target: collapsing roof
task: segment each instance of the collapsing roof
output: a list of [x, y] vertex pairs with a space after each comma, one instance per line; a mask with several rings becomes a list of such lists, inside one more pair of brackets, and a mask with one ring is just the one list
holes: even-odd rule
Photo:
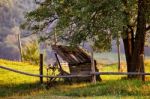
[[[83, 49], [79, 47], [75, 46], [77, 47], [64, 46], [62, 45], [53, 45], [51, 46], [54, 51], [65, 61], [68, 62], [70, 73], [70, 74], [77, 75], [90, 75], [91, 69], [91, 58], [89, 54]], [[74, 77], [74, 80], [81, 81], [90, 81], [91, 79], [91, 77], [87, 77], [83, 78], [78, 77], [78, 78], [75, 79]], [[100, 81], [101, 79], [99, 75], [98, 76], [97, 74], [96, 79]], [[98, 71], [97, 66], [96, 68], [96, 63], [95, 66], [96, 71]], [[61, 70], [62, 72], [64, 71], [62, 70]], [[56, 57], [57, 59], [57, 54]]]
[[79, 47], [74, 47], [59, 45], [52, 45], [52, 48], [61, 58], [67, 62], [68, 62], [69, 66], [78, 65], [84, 64], [87, 63], [91, 63], [90, 55], [88, 55], [88, 53], [83, 49]]

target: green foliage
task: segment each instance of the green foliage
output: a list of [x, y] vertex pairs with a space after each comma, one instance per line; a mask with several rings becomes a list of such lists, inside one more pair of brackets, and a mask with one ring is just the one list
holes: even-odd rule
[[[54, 22], [55, 20], [59, 20], [56, 29], [57, 34], [61, 40], [69, 41], [72, 44], [79, 44], [83, 41], [87, 41], [94, 42], [94, 45], [101, 51], [107, 50], [111, 48], [111, 40], [117, 37], [119, 32], [123, 33], [124, 29], [129, 27], [127, 26], [129, 25], [135, 28], [136, 28], [137, 14], [137, 8], [138, 10], [137, 4], [137, 0], [45, 0], [36, 10], [31, 12], [27, 14], [27, 24], [25, 24], [33, 30], [31, 31], [41, 31], [47, 28], [48, 24]], [[123, 34], [125, 38], [125, 36], [127, 34]], [[149, 13], [148, 16], [147, 18], [149, 18]]]
[[39, 63], [39, 52], [38, 48], [39, 50], [38, 43], [34, 41], [31, 41], [25, 45], [22, 52], [23, 61], [26, 61], [31, 63], [34, 64], [38, 65]]
[[28, 26], [34, 31], [39, 31], [43, 30], [47, 27], [48, 23], [50, 23], [57, 19], [59, 20], [59, 21], [56, 28], [57, 33], [61, 39], [69, 41], [72, 44], [79, 44], [83, 41], [90, 40], [91, 42], [95, 42], [95, 46], [96, 46], [102, 50], [106, 50], [111, 48], [111, 37], [110, 35], [118, 33], [118, 31], [122, 31], [122, 28], [124, 24], [124, 19], [122, 11], [122, 5], [121, 0], [94, 0], [96, 1], [88, 0], [81, 0], [83, 1], [75, 0], [45, 0], [45, 2], [37, 9], [27, 14], [27, 26]]

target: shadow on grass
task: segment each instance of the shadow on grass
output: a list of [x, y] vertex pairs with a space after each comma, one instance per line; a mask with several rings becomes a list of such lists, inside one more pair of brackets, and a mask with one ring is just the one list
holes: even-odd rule
[[36, 83], [31, 83], [17, 84], [2, 85], [0, 85], [0, 97], [4, 97], [6, 96], [9, 97], [7, 96], [20, 95], [24, 95], [29, 94], [29, 95], [40, 90], [42, 90], [41, 84], [38, 82], [34, 82]]
[[[67, 92], [57, 93], [57, 95], [72, 96], [82, 97], [85, 96], [83, 97], [96, 96], [150, 96], [150, 82], [147, 82], [143, 83], [142, 81], [136, 80], [115, 80], [113, 81], [106, 81], [100, 82], [96, 84], [90, 84], [84, 87], [76, 88], [75, 88], [71, 90], [65, 91]], [[145, 90], [144, 88], [143, 86], [145, 86]]]
[[[55, 83], [53, 87], [51, 87], [47, 90], [45, 90], [45, 87], [41, 86], [42, 85], [37, 82], [38, 83], [28, 83], [16, 85], [5, 85], [1, 86], [0, 84], [0, 97], [4, 97], [15, 96], [33, 96], [38, 94], [40, 97], [47, 96], [59, 96], [84, 97], [103, 96], [140, 96], [150, 96], [150, 83], [149, 81], [145, 82], [143, 82], [139, 80], [110, 80], [108, 81], [104, 81], [96, 83], [98, 84], [82, 83], [78, 83], [70, 85], [65, 83], [59, 82]], [[43, 93], [40, 93], [40, 91], [43, 91]]]

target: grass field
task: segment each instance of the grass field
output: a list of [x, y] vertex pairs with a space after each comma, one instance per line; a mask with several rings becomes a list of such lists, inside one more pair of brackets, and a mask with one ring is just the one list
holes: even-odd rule
[[[82, 99], [86, 98], [87, 99], [121, 99], [133, 99], [138, 98], [149, 99], [150, 97], [150, 81], [148, 76], [146, 77], [148, 81], [144, 82], [137, 80], [129, 80], [121, 79], [121, 78], [126, 76], [109, 76], [111, 75], [105, 76], [101, 76], [103, 80], [102, 82], [97, 82], [97, 84], [85, 83], [80, 83], [66, 84], [62, 82], [56, 82], [54, 86], [48, 89], [47, 88], [45, 84], [40, 85], [39, 80], [40, 79], [36, 77], [32, 77], [14, 73], [6, 70], [0, 69], [0, 98], [23, 99], [75, 99], [77, 98]], [[31, 73], [38, 74], [39, 72], [39, 67], [28, 63], [15, 62], [3, 60], [0, 60], [0, 65], [5, 66], [19, 70]], [[118, 65], [114, 64], [110, 66], [99, 66], [100, 71], [117, 71], [117, 66]], [[150, 61], [145, 61], [146, 68], [146, 72], [150, 72]], [[46, 79], [43, 80], [46, 81]]]

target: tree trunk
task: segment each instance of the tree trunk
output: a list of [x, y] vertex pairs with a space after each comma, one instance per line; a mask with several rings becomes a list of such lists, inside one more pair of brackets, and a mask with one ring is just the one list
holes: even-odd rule
[[[134, 36], [133, 32], [134, 34], [132, 27], [129, 31], [129, 27], [125, 32], [126, 34], [126, 38], [123, 39], [124, 46], [126, 58], [127, 68], [127, 72], [132, 72], [133, 70], [132, 71], [132, 66], [131, 62], [132, 54], [134, 47], [133, 48], [134, 44]], [[130, 75], [127, 76], [130, 77]]]
[[[123, 40], [125, 52], [127, 64], [127, 71], [130, 72], [144, 72], [144, 49], [146, 27], [146, 15], [145, 17], [146, 11], [146, 1], [144, 0], [138, 0], [138, 12], [137, 25], [137, 29], [135, 37], [134, 36], [134, 32], [131, 26], [128, 26], [128, 28], [125, 32], [126, 34], [126, 38], [124, 39]], [[128, 78], [142, 78], [144, 81], [144, 76], [132, 75], [128, 75]]]
[[18, 46], [20, 54], [20, 59], [21, 63], [23, 59], [22, 56], [22, 48], [20, 36], [20, 33], [18, 33]]
[[[145, 12], [146, 14], [145, 10], [146, 12], [146, 4], [145, 0], [138, 0], [138, 12], [137, 25], [137, 29], [134, 43], [134, 47], [131, 59], [131, 65], [132, 65], [130, 69], [131, 69], [132, 72], [144, 72], [144, 58], [142, 58], [140, 57], [144, 55], [145, 36], [146, 24]], [[127, 77], [134, 78], [140, 78], [143, 76], [133, 75], [135, 76], [131, 75], [130, 75]]]

